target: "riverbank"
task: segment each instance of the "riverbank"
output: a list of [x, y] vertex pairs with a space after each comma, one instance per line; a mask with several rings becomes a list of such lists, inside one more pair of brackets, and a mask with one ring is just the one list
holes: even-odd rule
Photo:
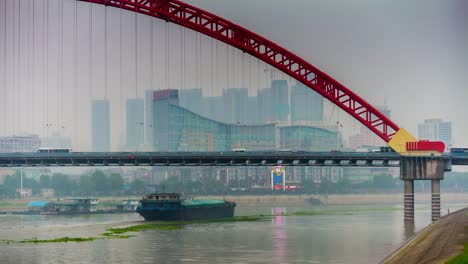
[[[396, 204], [403, 204], [403, 193], [395, 193], [393, 194], [358, 194], [306, 195], [287, 195], [236, 195], [214, 196], [196, 196], [196, 198], [205, 199], [223, 199], [231, 201], [235, 201], [238, 205], [246, 206], [267, 205], [296, 205], [305, 204], [309, 198], [313, 198], [319, 201], [323, 204], [334, 205], [373, 205]], [[0, 212], [20, 210], [24, 210], [29, 202], [36, 200], [55, 200], [58, 198], [49, 198], [35, 197], [26, 199], [10, 199], [0, 200]], [[468, 199], [468, 193], [454, 193], [446, 194], [442, 193], [441, 197], [442, 203], [465, 203]], [[100, 204], [118, 203], [123, 200], [128, 199], [140, 199], [139, 195], [132, 197], [98, 197]], [[415, 193], [415, 203], [430, 203], [431, 198], [429, 193]]]
[[[335, 205], [373, 205], [396, 204], [403, 204], [403, 193], [395, 193], [393, 194], [352, 194], [312, 195], [260, 195], [256, 196], [252, 195], [237, 195], [233, 196], [229, 195], [223, 196], [214, 196], [198, 197], [196, 198], [219, 199], [224, 199], [234, 201], [239, 205], [247, 206], [252, 205], [252, 206], [261, 204], [268, 205], [277, 205], [300, 204], [307, 203], [307, 199], [312, 198], [319, 200], [322, 204]], [[441, 193], [441, 203], [465, 203], [468, 199], [468, 193], [453, 193], [447, 194]], [[415, 203], [429, 204], [431, 200], [431, 193], [415, 193]]]
[[443, 217], [431, 225], [426, 228], [400, 248], [382, 261], [382, 263], [389, 264], [397, 264], [402, 263], [406, 264], [427, 263], [444, 263], [463, 252], [465, 243], [468, 242], [468, 208], [465, 208]]

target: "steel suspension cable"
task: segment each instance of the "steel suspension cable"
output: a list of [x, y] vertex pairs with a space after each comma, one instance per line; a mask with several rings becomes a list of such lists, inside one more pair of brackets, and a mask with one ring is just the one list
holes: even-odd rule
[[[77, 72], [78, 74], [77, 67], [77, 36], [78, 22], [77, 15], [78, 3], [79, 2], [75, 1], [74, 8], [74, 39], [73, 43], [74, 47], [74, 78], [73, 82], [74, 82], [73, 86], [74, 90], [74, 143], [76, 144], [78, 141], [78, 132], [77, 134], [78, 126], [78, 99], [77, 78]], [[76, 146], [77, 145], [72, 146], [75, 148]]]
[[183, 90], [183, 55], [183, 27], [180, 27], [180, 87], [179, 89]]
[[[215, 96], [214, 95], [214, 61], [213, 63], [214, 57], [214, 53], [213, 55], [214, 50], [213, 48], [214, 40], [215, 39], [211, 38], [210, 56], [210, 60], [211, 76], [211, 97]], [[211, 110], [210, 113], [213, 113]], [[212, 116], [211, 118], [213, 118]]]
[[123, 142], [124, 121], [123, 120], [123, 100], [122, 73], [122, 23], [122, 9], [119, 9], [119, 31], [120, 29], [119, 36], [119, 80], [120, 106], [120, 123], [121, 127], [120, 132], [120, 142]]
[[200, 56], [199, 63], [200, 71], [200, 88], [204, 89], [203, 84], [203, 66], [202, 68], [203, 62], [203, 43], [202, 41], [203, 35], [197, 33], [199, 36], [199, 47], [200, 51], [199, 56]]
[[[59, 18], [60, 34], [59, 41], [60, 47], [59, 45], [60, 72], [60, 89], [61, 93], [60, 97], [61, 103], [60, 120], [59, 135], [62, 136], [62, 131], [64, 128], [64, 89], [63, 85], [64, 81], [63, 74], [64, 73], [63, 68], [63, 15], [63, 1], [59, 1], [59, 5], [60, 11]], [[60, 146], [63, 147], [65, 146]]]
[[216, 41], [215, 44], [215, 49], [216, 65], [216, 87], [217, 91], [220, 89], [219, 84], [219, 74], [218, 59], [219, 61], [218, 52], [218, 41]]
[[[16, 3], [14, 1], [13, 4], [13, 11], [12, 13], [13, 17], [13, 21], [12, 26], [13, 24], [13, 28], [12, 49], [13, 49], [12, 54], [12, 87], [13, 89], [12, 93], [12, 97], [13, 97], [11, 101], [12, 105], [11, 109], [13, 109], [14, 105], [12, 104], [14, 104], [15, 86], [15, 38], [16, 24], [15, 26], [16, 19], [15, 15], [16, 15], [15, 7]], [[12, 112], [11, 117], [12, 115], [14, 119], [12, 123], [14, 124], [13, 127], [13, 133], [14, 133], [16, 125], [16, 121], [17, 119], [16, 117]]]
[[32, 90], [32, 105], [31, 109], [32, 109], [31, 113], [32, 121], [32, 131], [36, 132], [35, 121], [35, 86], [35, 36], [35, 26], [34, 28], [35, 22], [35, 1], [31, 0], [32, 2], [32, 26], [33, 24], [32, 33], [32, 80], [31, 84]]
[[[154, 57], [153, 51], [154, 47], [153, 42], [153, 20], [155, 20], [151, 17], [149, 18], [150, 24], [150, 35], [149, 33], [150, 39], [150, 79], [150, 89], [153, 90], [154, 88], [154, 76], [153, 71], [154, 73], [154, 67], [153, 63]], [[148, 125], [150, 124], [145, 124]], [[147, 114], [146, 112], [145, 114]]]
[[196, 79], [196, 87], [199, 88], [200, 88], [199, 82], [199, 78], [198, 67], [199, 66], [198, 59], [198, 32], [195, 32], [195, 61]]
[[[31, 47], [30, 49], [31, 44], [30, 37], [30, 14], [31, 10], [30, 5], [30, 1], [28, 1], [27, 4], [27, 44], [28, 42], [27, 51], [27, 80], [26, 85], [27, 83], [26, 90], [30, 90], [31, 88], [31, 84], [30, 86], [31, 80], [31, 68], [30, 57], [30, 53]], [[27, 103], [27, 109], [26, 113], [28, 113], [24, 116], [30, 116], [30, 110], [29, 112], [30, 106], [32, 104]], [[27, 120], [25, 123], [28, 124]], [[31, 128], [26, 128], [29, 129]]]
[[[108, 101], [108, 84], [107, 79], [108, 75], [107, 68], [108, 53], [107, 40], [108, 35], [107, 34], [107, 7], [105, 7], [104, 10], [104, 99], [107, 103]], [[108, 134], [109, 138], [108, 140], [109, 142], [109, 147], [110, 149], [110, 102], [109, 104], [109, 108], [105, 116], [106, 120], [106, 126], [108, 125], [107, 129], [109, 130], [106, 134], [106, 137]]]
[[18, 110], [17, 108], [18, 120], [18, 128], [17, 132], [21, 132], [21, 119], [22, 113], [20, 105], [21, 105], [21, 97], [22, 83], [20, 78], [21, 62], [21, 21], [22, 23], [21, 14], [21, 1], [19, 1], [18, 4], [18, 53], [17, 66], [18, 68], [16, 72], [17, 82], [16, 81], [17, 93], [17, 104]]
[[242, 88], [246, 88], [245, 81], [245, 75], [244, 70], [245, 72], [244, 57], [244, 52], [241, 52], [242, 68]]
[[227, 43], [226, 46], [226, 71], [227, 83], [226, 88], [229, 88], [230, 84], [229, 73], [229, 52], [228, 47], [229, 47]]
[[6, 48], [7, 46], [7, 1], [4, 1], [4, 44], [3, 42], [4, 48], [3, 46], [4, 50], [3, 72], [3, 76], [4, 80], [3, 79], [4, 84], [3, 91], [3, 127], [4, 125], [2, 133], [6, 134], [7, 128], [7, 120], [6, 122], [7, 113], [6, 115], [7, 109], [7, 77], [6, 70], [7, 50]]
[[[88, 76], [89, 80], [89, 103], [91, 110], [89, 113], [89, 119], [92, 120], [92, 93], [93, 87], [92, 78], [93, 62], [92, 64], [93, 44], [93, 29], [92, 31], [93, 23], [93, 8], [91, 3], [90, 2], [88, 3], [89, 9], [89, 61], [88, 59], [89, 66], [88, 64], [89, 74]], [[92, 150], [93, 146], [91, 143], [91, 148]]]
[[[46, 6], [47, 5], [43, 4], [43, 17], [42, 30], [43, 28], [42, 37], [43, 46], [42, 61], [43, 66], [42, 68], [42, 72], [43, 76], [42, 81], [42, 89], [43, 95], [46, 90], [46, 82], [45, 84], [46, 76], [46, 70], [45, 72], [46, 66], [46, 60], [45, 56], [46, 52], [46, 23]], [[47, 124], [46, 114], [47, 110], [47, 108], [46, 110], [47, 104], [43, 104], [46, 99], [45, 97], [42, 101], [43, 105], [42, 106], [44, 109], [44, 113], [42, 114], [42, 118], [43, 124], [46, 120], [45, 125], [44, 127], [42, 123], [41, 125], [43, 134], [44, 135], [47, 130], [46, 126]]]
[[52, 124], [51, 122], [50, 124], [49, 113], [49, 0], [47, 0], [46, 5], [46, 44], [46, 94], [46, 136], [49, 137], [49, 128]]
[[169, 33], [168, 32], [168, 26], [169, 22], [166, 22], [165, 27], [165, 73], [166, 89], [169, 89], [169, 81], [168, 77], [169, 73], [168, 71], [169, 71], [168, 67], [169, 63], [168, 48], [169, 43], [168, 38]]
[[231, 48], [232, 52], [232, 87], [235, 87], [236, 86], [235, 69], [236, 68], [235, 61], [235, 48], [233, 47]]
[[134, 60], [135, 66], [135, 100], [138, 96], [138, 19], [138, 15], [135, 11], [134, 15], [135, 14], [134, 18], [135, 20], [135, 29], [134, 27], [135, 33], [135, 43], [134, 41], [135, 47], [135, 62]]

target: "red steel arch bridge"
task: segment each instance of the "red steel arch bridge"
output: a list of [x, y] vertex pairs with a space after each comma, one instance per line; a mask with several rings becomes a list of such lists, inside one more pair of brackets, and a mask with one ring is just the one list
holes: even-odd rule
[[199, 32], [235, 47], [267, 63], [292, 77], [318, 93], [342, 109], [368, 128], [397, 152], [404, 155], [414, 155], [441, 154], [445, 149], [445, 145], [441, 142], [418, 141], [404, 129], [400, 127], [357, 94], [311, 64], [286, 49], [259, 35], [223, 18], [189, 4], [175, 0], [79, 0], [124, 9], [165, 20]]
[[[360, 166], [359, 162], [363, 161], [362, 166], [374, 166], [373, 160], [381, 160], [382, 164], [376, 166], [399, 166], [401, 170], [401, 179], [405, 181], [405, 219], [412, 219], [414, 215], [414, 180], [432, 180], [433, 219], [438, 219], [440, 215], [440, 184], [444, 171], [450, 169], [448, 165], [452, 159], [462, 163], [468, 160], [465, 153], [456, 155], [442, 155], [445, 149], [444, 143], [437, 141], [419, 141], [404, 129], [399, 126], [357, 94], [330, 76], [292, 52], [255, 33], [221, 17], [181, 1], [173, 0], [76, 0], [81, 2], [126, 10], [163, 20], [200, 33], [219, 41], [250, 55], [291, 77], [316, 92], [347, 113], [370, 130], [384, 141], [397, 153], [390, 154], [314, 153], [268, 153], [234, 153], [219, 155], [215, 152], [208, 153], [179, 153], [168, 155], [153, 153], [136, 152], [130, 156], [111, 152], [95, 153], [84, 153], [13, 155], [1, 154], [1, 166], [9, 167], [24, 166], [67, 166], [94, 165], [114, 165], [118, 166], [146, 164], [150, 165], [183, 164], [201, 165], [206, 159], [210, 164], [235, 165], [246, 165], [253, 161], [258, 165], [267, 165], [281, 161], [293, 165], [305, 164], [309, 166], [318, 165], [322, 166], [329, 165]], [[63, 55], [63, 43], [57, 47]], [[20, 76], [17, 71], [13, 76]], [[50, 11], [48, 6], [44, 13]], [[13, 2], [13, 8], [18, 6]], [[90, 40], [89, 47], [93, 46]], [[136, 45], [136, 50], [141, 48]], [[62, 39], [64, 33], [62, 28]], [[78, 42], [77, 46], [83, 44]], [[53, 125], [48, 123], [47, 127]]]

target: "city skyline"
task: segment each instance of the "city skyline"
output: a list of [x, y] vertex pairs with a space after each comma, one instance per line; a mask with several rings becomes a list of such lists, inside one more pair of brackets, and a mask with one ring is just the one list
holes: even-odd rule
[[[0, 56], [9, 67], [0, 64], [3, 74], [0, 83], [4, 109], [0, 124], [0, 135], [7, 136], [27, 131], [45, 137], [53, 132], [70, 137], [78, 149], [91, 150], [91, 101], [95, 99], [107, 99], [112, 103], [114, 111], [111, 115], [111, 146], [118, 146], [125, 141], [126, 111], [125, 102], [126, 98], [142, 97], [149, 88], [161, 89], [202, 87], [202, 93], [220, 97], [223, 88], [247, 87], [249, 95], [256, 94], [274, 80], [285, 79], [290, 87], [294, 81], [282, 73], [242, 52], [217, 41], [164, 21], [110, 8], [90, 7], [87, 3], [64, 0], [62, 5], [51, 2], [46, 20], [45, 1], [35, 1], [35, 11], [28, 13], [29, 2], [21, 5], [14, 1], [5, 0], [0, 7], [0, 13], [5, 14], [5, 20], [0, 21], [0, 34], [6, 41], [0, 41]], [[416, 135], [418, 121], [434, 117], [453, 121], [453, 143], [460, 146], [468, 145], [463, 136], [467, 129], [462, 121], [464, 90], [459, 73], [466, 65], [461, 62], [459, 69], [442, 75], [427, 67], [431, 63], [419, 64], [404, 64], [415, 68], [400, 67], [402, 61], [391, 60], [382, 65], [381, 53], [366, 66], [360, 57], [351, 54], [366, 54], [357, 40], [382, 37], [376, 26], [364, 31], [356, 26], [372, 18], [364, 16], [362, 22], [348, 21], [349, 14], [339, 21], [347, 21], [355, 33], [365, 37], [349, 40], [349, 35], [343, 33], [347, 27], [333, 24], [326, 16], [318, 20], [329, 26], [331, 32], [342, 32], [341, 36], [353, 45], [336, 46], [347, 41], [329, 43], [335, 51], [348, 51], [339, 53], [341, 60], [331, 54], [329, 46], [323, 44], [324, 39], [309, 45], [310, 39], [298, 36], [296, 31], [281, 31], [282, 26], [270, 16], [260, 16], [258, 23], [253, 23], [250, 15], [237, 12], [241, 16], [232, 20], [281, 43], [293, 39], [285, 47], [306, 58], [319, 67], [324, 69], [339, 81], [346, 80], [346, 85], [372, 103], [379, 105], [386, 103], [393, 111], [393, 121]], [[464, 49], [454, 45], [456, 39], [463, 40], [467, 33], [451, 26], [457, 21], [461, 24], [461, 16], [446, 17], [451, 14], [459, 14], [466, 6], [447, 5], [442, 7], [433, 1], [425, 4], [430, 12], [423, 14], [411, 8], [405, 14], [396, 14], [394, 10], [386, 11], [384, 4], [372, 4], [367, 7], [382, 15], [377, 24], [387, 26], [387, 20], [393, 15], [401, 15], [405, 22], [414, 14], [424, 20], [437, 18], [440, 23], [429, 29], [437, 35], [445, 28], [453, 29], [442, 34], [447, 37], [426, 44], [425, 53], [432, 51], [431, 57], [440, 53], [435, 51], [444, 43], [452, 47], [448, 62], [457, 62], [466, 55]], [[361, 125], [329, 102], [324, 101], [324, 120], [341, 123], [345, 138], [358, 132]], [[417, 74], [423, 80], [431, 77], [434, 84], [425, 83], [425, 98], [431, 102], [420, 106], [416, 103], [421, 96], [414, 91], [418, 87], [413, 78], [399, 81], [392, 72], [399, 68]], [[230, 4], [220, 6], [215, 1], [205, 0], [196, 3], [203, 7], [208, 2], [211, 10], [230, 18], [229, 11], [245, 6], [244, 2], [226, 9]], [[410, 42], [399, 42], [407, 47], [403, 54], [413, 61], [422, 56], [419, 52], [413, 58], [410, 51], [421, 42], [409, 37]], [[325, 5], [321, 2], [313, 3], [297, 1], [306, 6], [317, 5], [327, 13], [336, 15], [341, 9], [335, 5]], [[391, 26], [408, 36], [423, 29], [418, 25], [408, 28], [400, 23]], [[318, 28], [300, 28], [312, 36], [322, 35], [314, 32]], [[374, 49], [382, 42], [368, 42], [362, 46]], [[393, 55], [395, 50], [385, 44], [381, 50]], [[270, 32], [266, 24], [275, 25], [280, 30]], [[304, 19], [303, 9], [292, 19]], [[104, 14], [107, 18], [107, 34], [101, 34], [105, 24]], [[377, 77], [366, 78], [366, 71], [383, 80], [377, 83]], [[261, 0], [251, 5], [253, 9], [259, 9]], [[359, 14], [359, 8], [353, 7], [351, 14]], [[86, 45], [72, 44], [75, 38]], [[434, 88], [448, 85], [448, 89], [435, 90]], [[29, 19], [29, 23], [19, 23], [20, 19]], [[353, 60], [357, 60], [357, 66], [349, 67]], [[402, 6], [403, 2], [395, 2], [395, 8]], [[62, 29], [55, 21], [64, 21]], [[413, 115], [405, 115], [409, 106]], [[290, 8], [286, 5], [283, 10], [290, 13]], [[75, 26], [75, 6], [78, 13]], [[319, 15], [308, 18], [317, 20]], [[90, 13], [93, 21], [90, 25]], [[284, 34], [281, 38], [277, 32]]]

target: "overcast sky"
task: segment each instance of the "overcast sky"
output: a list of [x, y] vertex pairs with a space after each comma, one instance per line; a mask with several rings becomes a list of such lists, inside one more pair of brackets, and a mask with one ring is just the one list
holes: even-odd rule
[[388, 104], [392, 111], [392, 118], [399, 126], [405, 127], [417, 137], [417, 124], [428, 118], [441, 118], [453, 122], [454, 145], [468, 147], [468, 36], [468, 1], [462, 0], [290, 0], [188, 0], [186, 1], [231, 20], [279, 44], [300, 56], [327, 73], [375, 105]]
[[[8, 135], [24, 132], [32, 132], [44, 136], [57, 132], [72, 137], [76, 150], [90, 150], [90, 100], [106, 98], [111, 102], [112, 145], [117, 148], [125, 139], [125, 98], [143, 97], [145, 89], [185, 88], [203, 87], [205, 95], [218, 95], [223, 87], [248, 87], [252, 95], [271, 81], [264, 71], [268, 66], [222, 44], [160, 20], [110, 8], [94, 5], [91, 10], [88, 3], [71, 0], [0, 0], [0, 135]], [[336, 79], [374, 105], [387, 104], [392, 111], [392, 120], [417, 136], [417, 124], [428, 118], [441, 118], [453, 122], [454, 145], [468, 147], [467, 103], [468, 99], [468, 0], [335, 0], [186, 0], [191, 3], [233, 21], [277, 43], [307, 60]], [[357, 131], [360, 126], [329, 105], [325, 108], [327, 121], [341, 120], [346, 136]], [[276, 71], [274, 79], [289, 78]]]

